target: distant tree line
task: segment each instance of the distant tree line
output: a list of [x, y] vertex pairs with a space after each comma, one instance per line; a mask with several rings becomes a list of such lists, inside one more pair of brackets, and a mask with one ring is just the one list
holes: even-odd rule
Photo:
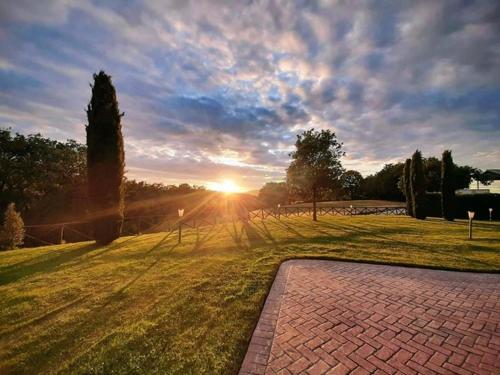
[[481, 170], [468, 166], [459, 166], [453, 163], [450, 150], [445, 152], [441, 160], [435, 157], [424, 158], [418, 149], [412, 157], [403, 163], [386, 164], [380, 171], [364, 178], [360, 173], [354, 170], [344, 170], [340, 160], [344, 154], [341, 143], [337, 140], [335, 133], [328, 130], [317, 131], [311, 129], [298, 135], [295, 146], [296, 150], [290, 154], [292, 161], [287, 170], [287, 180], [283, 182], [271, 182], [264, 185], [259, 192], [259, 199], [263, 205], [269, 207], [303, 201], [313, 202], [313, 219], [316, 201], [351, 199], [374, 199], [398, 201], [406, 201], [408, 213], [419, 218], [425, 218], [427, 195], [432, 192], [443, 193], [442, 210], [449, 218], [455, 204], [453, 196], [456, 189], [468, 188], [473, 179], [488, 184]]

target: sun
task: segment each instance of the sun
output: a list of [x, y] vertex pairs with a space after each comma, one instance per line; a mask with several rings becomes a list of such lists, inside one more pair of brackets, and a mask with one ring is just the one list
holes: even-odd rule
[[242, 190], [240, 186], [236, 184], [233, 180], [226, 179], [221, 182], [213, 182], [208, 184], [208, 188], [211, 190], [227, 193], [234, 193], [241, 192]]

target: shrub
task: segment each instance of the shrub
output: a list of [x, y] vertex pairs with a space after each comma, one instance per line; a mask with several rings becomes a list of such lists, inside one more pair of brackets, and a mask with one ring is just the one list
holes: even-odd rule
[[88, 192], [93, 221], [94, 236], [97, 243], [106, 244], [119, 237], [123, 220], [124, 151], [120, 120], [123, 115], [119, 113], [115, 89], [111, 82], [111, 78], [102, 71], [94, 75], [94, 84], [92, 88], [92, 97], [87, 110], [88, 124], [86, 128], [87, 135]]
[[420, 151], [416, 150], [412, 157], [411, 163], [410, 174], [410, 182], [412, 201], [413, 212], [413, 216], [418, 219], [426, 219], [425, 204], [425, 190], [426, 184], [423, 166], [422, 156]]
[[1, 233], [1, 247], [5, 249], [14, 249], [23, 244], [25, 234], [24, 223], [22, 218], [20, 214], [16, 211], [14, 203], [10, 203], [7, 207], [4, 216], [4, 221]]

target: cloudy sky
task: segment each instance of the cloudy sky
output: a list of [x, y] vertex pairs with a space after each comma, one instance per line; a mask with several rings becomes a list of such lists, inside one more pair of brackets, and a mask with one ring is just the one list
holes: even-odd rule
[[265, 181], [282, 179], [296, 134], [307, 128], [333, 129], [345, 147], [344, 167], [358, 169], [364, 175], [378, 170], [385, 163], [403, 160], [419, 147], [426, 156], [440, 154], [443, 149], [452, 149], [456, 161], [482, 168], [500, 168], [500, 1], [487, 1], [354, 1], [138, 1], [1, 0], [0, 5], [0, 125], [24, 133], [38, 132], [62, 140], [70, 138], [85, 142], [85, 108], [89, 100], [92, 74], [101, 69], [112, 75], [122, 112], [128, 176], [151, 181], [205, 184], [231, 178], [246, 188], [259, 188]]

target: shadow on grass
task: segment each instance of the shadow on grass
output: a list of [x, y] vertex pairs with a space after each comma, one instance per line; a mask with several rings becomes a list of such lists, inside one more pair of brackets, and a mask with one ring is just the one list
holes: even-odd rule
[[[267, 243], [265, 239], [259, 232], [256, 228], [257, 227], [253, 225], [247, 221], [244, 221], [243, 224], [242, 228], [246, 235], [248, 239], [249, 243], [251, 247], [256, 247]], [[274, 238], [269, 234], [268, 238], [270, 238], [274, 243]]]
[[64, 251], [48, 258], [40, 262], [32, 264], [15, 265], [2, 271], [0, 275], [0, 285], [5, 285], [19, 280], [25, 277], [31, 276], [38, 273], [47, 273], [52, 271], [60, 266], [70, 262], [100, 247], [95, 244], [90, 244], [76, 249]]

